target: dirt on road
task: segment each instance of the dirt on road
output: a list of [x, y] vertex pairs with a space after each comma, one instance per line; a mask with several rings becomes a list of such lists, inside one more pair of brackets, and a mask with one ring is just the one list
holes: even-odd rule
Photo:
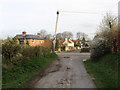
[[58, 53], [59, 58], [53, 62], [52, 63], [52, 64], [41, 73], [40, 73], [31, 79], [29, 83], [28, 83], [26, 87], [29, 88], [96, 88], [96, 87], [93, 82], [91, 78], [86, 71], [85, 67], [84, 66], [83, 61], [84, 59], [88, 59], [90, 56], [90, 54], [88, 53], [79, 53], [79, 51], [72, 51], [74, 52]]

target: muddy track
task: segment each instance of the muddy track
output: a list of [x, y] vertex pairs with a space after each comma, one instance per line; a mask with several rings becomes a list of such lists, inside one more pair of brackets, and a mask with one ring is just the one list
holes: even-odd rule
[[59, 71], [60, 67], [61, 67], [60, 63], [60, 59], [59, 58], [49, 64], [46, 68], [42, 70], [36, 75], [32, 77], [24, 88], [34, 88], [34, 84], [35, 84], [41, 79], [48, 74], [51, 73]]
[[31, 78], [31, 79], [25, 87], [30, 88], [96, 88], [96, 87], [93, 82], [92, 79], [86, 71], [85, 66], [84, 68], [83, 60], [87, 59], [91, 56], [90, 55], [89, 53], [79, 53], [79, 51], [74, 52], [62, 53], [58, 53], [59, 58], [51, 63], [47, 68], [43, 70], [37, 75]]

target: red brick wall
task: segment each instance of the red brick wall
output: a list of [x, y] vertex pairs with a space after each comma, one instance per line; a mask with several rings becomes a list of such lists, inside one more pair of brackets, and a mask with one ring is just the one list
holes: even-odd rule
[[31, 46], [35, 46], [39, 45], [40, 46], [44, 46], [44, 42], [45, 44], [44, 40], [42, 40], [34, 39], [34, 43], [33, 44], [33, 39], [29, 39], [28, 42], [29, 40], [29, 45]]
[[[45, 45], [45, 41], [43, 40], [34, 39], [34, 43], [33, 44], [33, 39], [27, 39], [26, 42], [28, 41], [30, 46], [44, 46]], [[20, 44], [19, 41], [18, 39], [18, 44]], [[24, 41], [25, 43], [25, 40]]]

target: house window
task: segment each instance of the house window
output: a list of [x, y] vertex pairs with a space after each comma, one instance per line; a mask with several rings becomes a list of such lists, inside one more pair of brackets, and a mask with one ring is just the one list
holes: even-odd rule
[[24, 40], [19, 40], [19, 44], [24, 44]]
[[37, 39], [37, 43], [38, 45], [38, 41]]
[[41, 39], [41, 45], [43, 43]]
[[33, 38], [33, 44], [35, 42]]
[[39, 46], [39, 40], [37, 40], [37, 46]]

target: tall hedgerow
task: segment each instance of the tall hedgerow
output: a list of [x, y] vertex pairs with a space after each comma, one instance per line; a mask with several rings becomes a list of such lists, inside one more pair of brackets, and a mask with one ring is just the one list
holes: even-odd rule
[[105, 54], [110, 52], [110, 45], [108, 39], [102, 35], [97, 35], [94, 39], [94, 40], [90, 42], [90, 46], [91, 58], [93, 60], [99, 60], [97, 59]]
[[107, 13], [106, 16], [105, 15], [101, 23], [100, 24], [99, 28], [98, 29], [99, 33], [96, 34], [94, 38], [91, 42], [90, 44], [91, 58], [95, 60], [96, 58], [96, 60], [103, 55], [107, 53], [113, 52], [117, 53], [118, 44], [117, 43], [118, 37], [116, 36], [118, 32], [116, 31], [118, 30], [117, 25], [118, 27], [117, 17], [109, 13]]
[[51, 47], [47, 47], [35, 46], [36, 47], [32, 46], [26, 45], [28, 46], [20, 45], [18, 44], [18, 40], [16, 36], [15, 38], [10, 38], [6, 39], [3, 45], [2, 46], [2, 53], [3, 61], [2, 59], [4, 65], [5, 64], [10, 64], [8, 63], [13, 64], [16, 62], [30, 59], [36, 57], [38, 57], [50, 54], [51, 52]]

